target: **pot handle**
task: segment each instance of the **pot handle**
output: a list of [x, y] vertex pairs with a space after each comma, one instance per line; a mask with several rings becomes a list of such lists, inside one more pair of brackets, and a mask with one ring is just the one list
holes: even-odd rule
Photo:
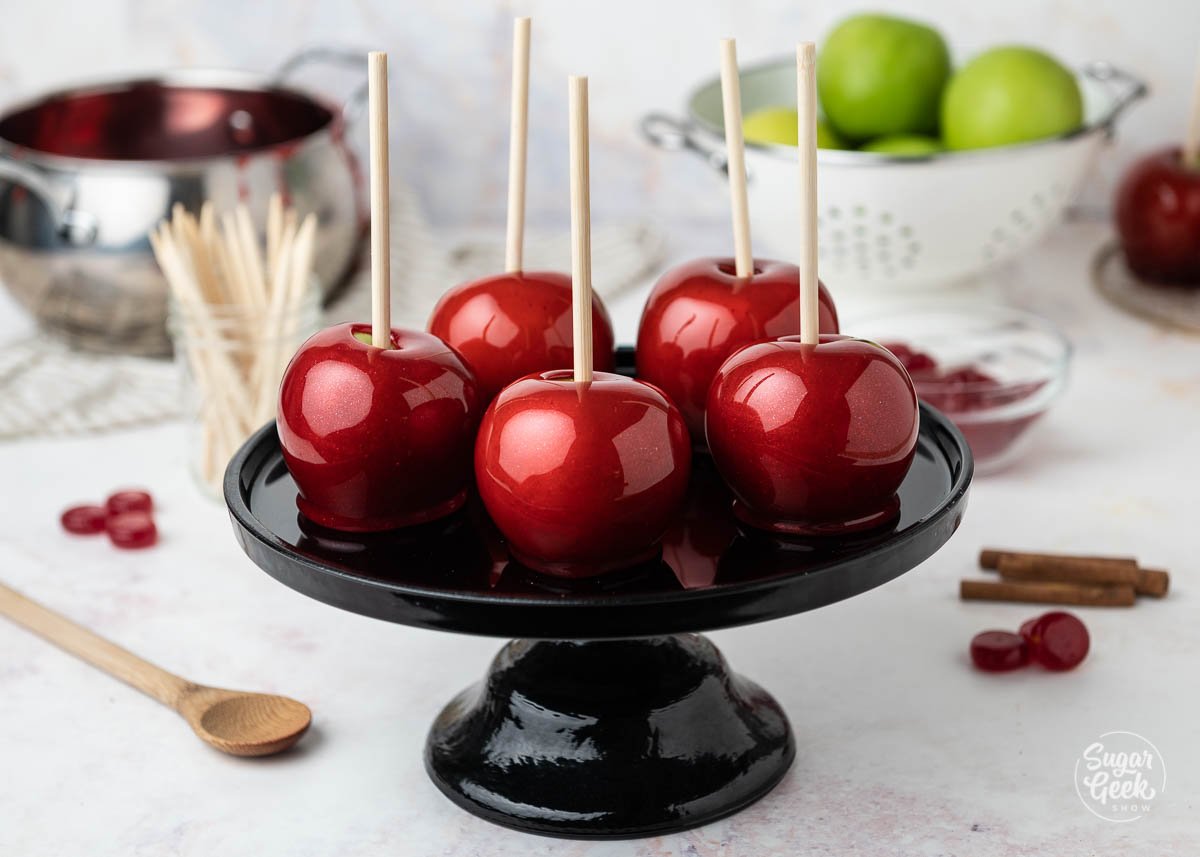
[[62, 199], [63, 194], [34, 167], [7, 157], [0, 157], [0, 178], [24, 189], [44, 204], [56, 225], [56, 233], [66, 243], [78, 246], [85, 246], [94, 243], [98, 235], [98, 222], [94, 216], [73, 207], [71, 203]]
[[728, 174], [728, 158], [724, 148], [711, 142], [700, 135], [695, 125], [689, 122], [661, 112], [653, 112], [643, 117], [640, 124], [641, 134], [655, 147], [666, 150], [688, 150], [702, 157], [711, 167], [724, 175]]
[[315, 46], [300, 50], [282, 63], [271, 76], [271, 80], [277, 83], [283, 83], [301, 68], [318, 63], [338, 65], [356, 69], [364, 73], [364, 79], [351, 93], [341, 107], [341, 117], [344, 124], [349, 125], [357, 122], [365, 110], [368, 96], [368, 86], [365, 76], [366, 65], [365, 61], [366, 51], [354, 49], [323, 46]]
[[1109, 138], [1113, 137], [1116, 122], [1122, 113], [1134, 103], [1149, 94], [1149, 87], [1145, 82], [1133, 75], [1105, 61], [1094, 61], [1087, 64], [1082, 71], [1084, 76], [1105, 86], [1112, 93], [1113, 101], [1108, 111], [1097, 121], [1096, 125], [1103, 128]]

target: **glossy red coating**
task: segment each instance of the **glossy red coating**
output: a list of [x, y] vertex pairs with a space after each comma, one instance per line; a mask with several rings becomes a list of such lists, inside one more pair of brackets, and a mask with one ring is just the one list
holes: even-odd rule
[[[440, 299], [429, 320], [429, 331], [457, 350], [477, 376], [485, 404], [506, 386], [528, 374], [573, 367], [572, 282], [568, 275], [555, 272], [520, 272], [487, 277], [454, 287]], [[611, 320], [599, 296], [593, 295], [593, 364], [595, 371], [615, 370], [615, 345]]]
[[970, 646], [970, 655], [976, 667], [987, 672], [1001, 672], [1013, 670], [1026, 665], [1030, 658], [1029, 647], [1020, 635], [1005, 631], [992, 630], [979, 633], [972, 640]]
[[1051, 611], [1022, 626], [1022, 636], [1028, 643], [1033, 660], [1050, 670], [1061, 671], [1072, 669], [1084, 660], [1090, 648], [1090, 636], [1082, 621], [1067, 611]]
[[710, 392], [707, 413], [707, 442], [716, 465], [737, 498], [734, 510], [744, 522], [769, 531], [806, 535], [836, 534], [879, 526], [893, 519], [899, 508], [895, 493], [913, 461], [919, 424], [917, 399], [907, 371], [889, 351], [873, 343], [838, 335], [823, 335], [819, 345], [803, 345], [796, 336], [746, 346], [721, 365]]
[[158, 531], [152, 515], [146, 512], [134, 511], [109, 516], [106, 521], [106, 531], [112, 544], [121, 549], [140, 549], [152, 546], [158, 542]]
[[[732, 258], [701, 258], [676, 266], [660, 276], [642, 312], [637, 343], [637, 377], [660, 387], [682, 411], [696, 446], [704, 445], [704, 411], [711, 382], [724, 360], [743, 345], [800, 332], [799, 271], [795, 265], [771, 260], [756, 260], [752, 278], [738, 279]], [[823, 283], [820, 288], [820, 332], [838, 333], [837, 309]]]
[[89, 535], [101, 533], [105, 531], [108, 512], [105, 507], [94, 505], [79, 505], [67, 509], [60, 515], [60, 522], [63, 528], [68, 532], [79, 535]]
[[575, 384], [570, 369], [530, 375], [505, 388], [490, 405], [484, 417], [475, 450], [476, 481], [485, 506], [520, 562], [536, 570], [564, 577], [585, 577], [636, 564], [657, 555], [659, 540], [679, 510], [687, 488], [691, 461], [690, 440], [680, 412], [660, 390], [636, 380], [608, 373], [596, 373], [590, 385]]
[[144, 512], [149, 513], [153, 511], [153, 498], [149, 492], [139, 489], [128, 489], [115, 492], [106, 499], [105, 506], [109, 514], [119, 514], [125, 512]]
[[278, 410], [278, 430], [285, 461], [300, 490], [296, 505], [309, 520], [332, 529], [363, 532], [387, 530], [425, 522], [450, 514], [464, 503], [471, 475], [471, 454], [482, 405], [474, 377], [458, 355], [436, 337], [423, 332], [392, 329], [392, 349], [376, 348], [353, 334], [369, 336], [370, 325], [346, 323], [320, 331], [302, 345], [287, 368], [281, 386]]
[[1180, 148], [1167, 148], [1143, 157], [1128, 168], [1118, 186], [1115, 199], [1115, 221], [1122, 248], [1130, 269], [1141, 278], [1155, 282], [1200, 286], [1200, 167], [1184, 167]]

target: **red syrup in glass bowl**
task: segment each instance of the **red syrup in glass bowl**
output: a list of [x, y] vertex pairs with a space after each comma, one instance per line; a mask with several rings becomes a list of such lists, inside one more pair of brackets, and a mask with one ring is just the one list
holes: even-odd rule
[[953, 421], [963, 433], [979, 466], [997, 468], [1009, 462], [1018, 442], [1034, 422], [1044, 414], [1050, 401], [1038, 401], [1050, 380], [1038, 379], [1013, 383], [1003, 382], [977, 365], [946, 367], [926, 352], [902, 343], [886, 343], [887, 347], [908, 370], [919, 398], [941, 411]]

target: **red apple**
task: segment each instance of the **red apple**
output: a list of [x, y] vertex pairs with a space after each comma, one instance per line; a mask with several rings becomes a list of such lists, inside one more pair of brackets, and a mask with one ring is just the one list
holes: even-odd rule
[[492, 402], [483, 419], [475, 450], [475, 470], [479, 493], [492, 519], [506, 538], [515, 559], [537, 571], [565, 577], [586, 577], [649, 560], [659, 552], [658, 542], [682, 504], [687, 489], [691, 451], [687, 430], [679, 411], [659, 389], [620, 375], [598, 372], [590, 384], [577, 384], [570, 369], [530, 375], [505, 388]]
[[[485, 404], [507, 385], [528, 374], [573, 366], [572, 327], [572, 292], [570, 276], [554, 272], [522, 272], [497, 275], [456, 286], [443, 296], [432, 313], [429, 330], [460, 353], [477, 376]], [[596, 371], [614, 370], [614, 335], [608, 314], [598, 296], [593, 295], [593, 360]]]
[[1115, 204], [1116, 227], [1128, 266], [1138, 276], [1151, 282], [1200, 286], [1200, 166], [1184, 166], [1179, 148], [1170, 148], [1147, 155], [1133, 164], [1125, 173], [1117, 189]]
[[715, 464], [735, 495], [734, 513], [750, 525], [774, 532], [803, 535], [836, 534], [871, 528], [890, 522], [900, 510], [896, 492], [912, 464], [920, 419], [913, 385], [902, 364], [881, 345], [839, 335], [823, 335], [819, 345], [804, 345], [794, 336], [744, 347], [720, 367], [707, 400], [707, 439]]
[[471, 449], [483, 406], [474, 376], [452, 349], [428, 333], [393, 329], [391, 349], [371, 346], [369, 324], [341, 324], [316, 333], [301, 346], [284, 373], [278, 407], [278, 428], [284, 459], [299, 489], [297, 503], [302, 513], [316, 524], [338, 530], [362, 532], [387, 530], [427, 522], [455, 512], [464, 502], [471, 476]]
[[[755, 260], [753, 277], [738, 279], [731, 258], [700, 258], [664, 272], [656, 284], [642, 313], [637, 343], [637, 377], [662, 388], [682, 411], [696, 447], [704, 446], [704, 411], [711, 382], [723, 361], [738, 348], [755, 342], [800, 332], [799, 271], [796, 266], [779, 261]], [[821, 284], [819, 325], [822, 333], [838, 333], [838, 319], [832, 298]]]

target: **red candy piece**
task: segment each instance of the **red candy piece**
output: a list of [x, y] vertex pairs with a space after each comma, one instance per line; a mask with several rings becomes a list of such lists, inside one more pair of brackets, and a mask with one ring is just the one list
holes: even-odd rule
[[117, 491], [108, 497], [105, 504], [109, 515], [117, 515], [128, 512], [139, 512], [150, 513], [153, 509], [153, 499], [148, 491], [136, 489]]
[[150, 547], [157, 543], [158, 537], [157, 529], [151, 514], [136, 511], [113, 515], [107, 519], [106, 529], [111, 542], [116, 547], [126, 549], [138, 549]]
[[60, 518], [61, 524], [65, 530], [73, 534], [86, 535], [97, 534], [105, 531], [108, 512], [104, 507], [93, 505], [82, 505], [69, 508], [63, 512]]
[[1027, 664], [1031, 656], [1025, 640], [1020, 635], [1005, 631], [993, 630], [979, 633], [971, 640], [970, 651], [971, 657], [976, 667], [987, 672], [1000, 672], [1014, 670]]
[[1072, 614], [1062, 611], [1051, 611], [1021, 626], [1022, 637], [1027, 641], [1033, 659], [1049, 670], [1062, 671], [1072, 669], [1084, 660], [1091, 644], [1089, 634], [1082, 621]]

